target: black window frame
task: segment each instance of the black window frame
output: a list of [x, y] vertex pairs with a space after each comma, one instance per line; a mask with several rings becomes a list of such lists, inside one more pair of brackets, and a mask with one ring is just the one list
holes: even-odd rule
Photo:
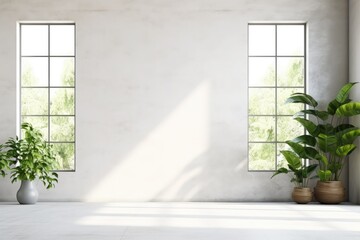
[[[18, 36], [19, 34], [18, 43], [18, 87], [18, 112], [17, 131], [20, 139], [22, 138], [21, 125], [23, 117], [47, 117], [47, 130], [48, 138], [46, 142], [50, 144], [66, 144], [66, 143], [74, 145], [74, 165], [73, 169], [57, 169], [52, 171], [59, 172], [76, 172], [76, 142], [76, 85], [76, 26], [75, 22], [18, 22]], [[22, 39], [22, 26], [48, 26], [48, 53], [45, 55], [22, 55], [22, 49], [21, 45]], [[22, 78], [21, 80], [22, 72], [22, 58], [26, 57], [46, 57], [48, 61], [48, 79], [47, 86], [22, 86]], [[74, 55], [51, 55], [50, 50], [51, 41], [50, 40], [50, 30], [51, 26], [67, 26], [69, 25], [74, 26]], [[66, 58], [66, 57], [74, 59], [74, 86], [51, 86], [50, 81], [50, 63], [51, 58]], [[48, 91], [47, 97], [48, 103], [47, 114], [22, 115], [22, 89], [47, 89]], [[74, 114], [51, 114], [50, 107], [50, 100], [51, 96], [50, 91], [53, 89], [73, 89], [74, 93]], [[74, 141], [51, 141], [50, 137], [51, 127], [51, 117], [72, 117], [74, 121]]]
[[[280, 88], [303, 88], [305, 93], [307, 93], [307, 26], [306, 22], [295, 22], [297, 23], [289, 22], [280, 23], [268, 22], [257, 22], [255, 23], [248, 23], [247, 28], [247, 66], [248, 102], [248, 114], [247, 121], [248, 119], [247, 138], [247, 158], [248, 156], [247, 166], [248, 172], [275, 172], [278, 168], [278, 144], [285, 144], [285, 141], [278, 141], [278, 117], [292, 117], [293, 115], [278, 114], [277, 108], [278, 104], [277, 90]], [[278, 43], [277, 34], [277, 26], [290, 26], [299, 25], [304, 26], [304, 37], [303, 41], [304, 45], [304, 51], [303, 55], [278, 55], [277, 47]], [[268, 25], [275, 26], [275, 55], [249, 55], [249, 27], [255, 25]], [[303, 57], [304, 61], [304, 82], [303, 86], [283, 86], [279, 87], [278, 82], [277, 65], [278, 59], [283, 57]], [[275, 58], [275, 86], [250, 86], [249, 71], [249, 59], [257, 57], [270, 57]], [[250, 169], [250, 151], [249, 151], [251, 143], [270, 143], [275, 145], [275, 169], [262, 170]], [[249, 90], [253, 88], [263, 88], [274, 89], [275, 95], [275, 114], [268, 114], [264, 115], [258, 114], [249, 114], [250, 106]], [[275, 117], [275, 141], [250, 141], [249, 139], [250, 125], [249, 121], [250, 117], [254, 117], [258, 116]], [[306, 134], [306, 131], [304, 127], [304, 134]]]

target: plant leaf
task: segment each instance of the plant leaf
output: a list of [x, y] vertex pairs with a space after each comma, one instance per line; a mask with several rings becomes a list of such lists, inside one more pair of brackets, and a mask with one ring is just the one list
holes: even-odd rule
[[301, 113], [308, 114], [321, 118], [320, 119], [324, 121], [328, 119], [329, 113], [325, 111], [314, 110], [312, 109], [308, 109], [306, 110], [302, 110], [297, 113]]
[[360, 129], [356, 128], [358, 129], [354, 129], [347, 132], [342, 135], [341, 138], [343, 144], [349, 144], [353, 143], [356, 139], [356, 138], [360, 136]]
[[346, 144], [346, 145], [338, 147], [336, 150], [336, 154], [341, 157], [344, 157], [350, 155], [353, 150], [355, 150], [356, 146], [357, 145], [351, 144]]
[[335, 128], [329, 123], [325, 123], [327, 124], [319, 124], [318, 127], [318, 134], [322, 133], [323, 134], [327, 135], [331, 135], [335, 134]]
[[319, 156], [317, 156], [317, 160], [323, 163], [325, 167], [328, 165], [328, 161], [327, 157], [323, 154], [319, 154]]
[[329, 181], [331, 178], [332, 172], [329, 170], [319, 170], [318, 173], [318, 175], [320, 179], [320, 181]]
[[360, 102], [349, 102], [351, 103], [346, 103], [338, 107], [335, 113], [337, 116], [344, 117], [349, 117], [354, 116], [360, 114]]
[[320, 133], [318, 136], [318, 143], [320, 150], [326, 153], [330, 152], [334, 153], [336, 149], [337, 145], [337, 138], [333, 135], [328, 135]]
[[335, 99], [333, 100], [328, 104], [327, 111], [330, 115], [334, 115], [339, 106], [341, 106], [341, 103], [340, 103]]
[[282, 151], [279, 152], [285, 157], [285, 158], [289, 166], [290, 166], [295, 169], [299, 169], [301, 166], [301, 160], [294, 152], [286, 150]]
[[306, 158], [306, 153], [304, 148], [305, 147], [300, 144], [295, 142], [290, 141], [286, 141], [286, 145], [287, 143], [295, 153], [301, 158]]
[[313, 107], [316, 107], [318, 104], [316, 100], [311, 96], [307, 94], [303, 93], [293, 93], [286, 101], [286, 103], [301, 103], [309, 105]]
[[335, 129], [335, 133], [339, 133], [345, 130], [351, 129], [355, 129], [356, 127], [354, 125], [348, 124], [342, 124], [338, 125]]
[[318, 164], [313, 164], [308, 166], [307, 165], [306, 170], [307, 174], [309, 175], [317, 168]]
[[277, 175], [283, 173], [287, 174], [288, 173], [288, 169], [287, 169], [283, 167], [281, 168], [280, 168], [273, 174], [271, 178], [272, 178]]
[[303, 118], [298, 117], [293, 119], [297, 121], [309, 132], [310, 136], [311, 135], [315, 137], [319, 134], [319, 130], [317, 126], [311, 121]]
[[314, 146], [316, 145], [316, 138], [310, 135], [302, 135], [300, 136], [299, 136], [291, 140], [293, 142], [298, 143], [302, 143], [307, 145]]
[[320, 153], [314, 148], [312, 147], [304, 147], [306, 158], [316, 160], [320, 159], [319, 158]]
[[345, 103], [345, 102], [348, 98], [351, 88], [356, 84], [358, 83], [356, 82], [352, 82], [345, 84], [339, 91], [336, 97], [337, 102], [341, 103], [341, 104]]

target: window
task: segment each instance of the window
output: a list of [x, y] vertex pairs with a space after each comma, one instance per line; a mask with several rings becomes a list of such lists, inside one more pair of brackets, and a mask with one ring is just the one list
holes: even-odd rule
[[284, 165], [285, 161], [278, 151], [288, 149], [284, 141], [293, 139], [295, 136], [304, 134], [304, 130], [299, 123], [292, 119], [293, 114], [305, 108], [298, 104], [285, 104], [286, 99], [293, 93], [298, 92], [305, 92], [305, 86], [306, 46], [305, 42], [306, 37], [305, 24], [248, 24], [248, 31], [248, 115], [248, 149], [249, 171], [272, 171]]
[[40, 130], [47, 142], [53, 145], [57, 155], [57, 160], [59, 164], [59, 170], [75, 170], [75, 23], [53, 23], [49, 24], [35, 23], [20, 23], [19, 28], [19, 77], [20, 82], [19, 86], [20, 95], [19, 118], [20, 122], [29, 122], [35, 127]]

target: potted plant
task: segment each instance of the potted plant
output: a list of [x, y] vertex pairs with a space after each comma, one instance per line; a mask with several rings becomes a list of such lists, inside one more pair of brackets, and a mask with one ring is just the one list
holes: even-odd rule
[[277, 170], [272, 176], [271, 178], [279, 174], [286, 174], [291, 173], [291, 180], [295, 185], [294, 189], [292, 193], [292, 198], [294, 202], [302, 204], [309, 203], [312, 199], [312, 194], [311, 190], [308, 185], [311, 175], [317, 167], [317, 164], [307, 164], [307, 159], [304, 159], [304, 147], [297, 143], [296, 139], [292, 141], [286, 141], [286, 143], [292, 148], [291, 152], [290, 150], [279, 151], [284, 157], [287, 162], [288, 168], [282, 167]]
[[340, 89], [335, 98], [327, 104], [327, 110], [322, 110], [318, 109], [318, 102], [310, 95], [303, 93], [293, 93], [287, 100], [288, 103], [298, 103], [305, 104], [307, 108], [295, 114], [295, 120], [299, 122], [307, 131], [308, 135], [301, 136], [302, 140], [298, 142], [307, 146], [304, 156], [309, 159], [318, 160], [319, 164], [318, 176], [319, 178], [315, 190], [315, 198], [322, 203], [339, 203], [345, 200], [345, 190], [340, 180], [340, 176], [346, 160], [356, 147], [354, 143], [355, 139], [360, 135], [360, 128], [348, 123], [348, 119], [353, 116], [360, 114], [360, 102], [353, 102], [349, 97], [350, 90], [357, 83], [347, 83]]
[[[21, 127], [24, 132], [24, 139], [10, 138], [3, 146], [3, 148], [0, 154], [0, 164], [10, 171], [11, 176], [10, 177], [12, 182], [21, 181], [21, 185], [19, 190], [17, 193], [17, 199], [20, 204], [36, 204], [38, 197], [38, 193], [33, 180], [40, 179], [48, 189], [54, 187], [55, 182], [57, 182], [58, 174], [52, 171], [56, 166], [55, 155], [50, 144], [46, 143], [41, 134], [38, 130], [34, 129], [32, 125], [28, 123], [23, 123]], [[5, 171], [0, 173], [5, 174]]]

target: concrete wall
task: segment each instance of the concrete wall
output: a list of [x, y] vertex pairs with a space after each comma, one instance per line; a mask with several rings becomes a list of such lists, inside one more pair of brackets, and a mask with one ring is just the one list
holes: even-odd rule
[[[360, 31], [359, 27], [360, 23], [360, 0], [350, 0], [349, 3], [349, 75], [350, 81], [355, 82], [360, 82], [360, 43]], [[360, 151], [358, 148], [351, 156], [349, 163], [350, 168], [349, 175], [349, 193], [350, 201], [354, 203], [360, 204]], [[358, 85], [353, 92], [352, 97], [355, 100], [360, 101], [360, 88]], [[360, 117], [353, 118], [353, 123], [359, 126]], [[359, 147], [360, 141], [357, 141], [357, 144]]]
[[[0, 54], [0, 141], [15, 134], [16, 63], [16, 22], [20, 20], [74, 20], [77, 25], [77, 168], [75, 173], [60, 173], [59, 182], [55, 189], [45, 191], [39, 183], [41, 200], [120, 201], [242, 201], [289, 200], [292, 187], [287, 176], [270, 180], [271, 173], [247, 172], [247, 25], [249, 21], [308, 21], [308, 87], [310, 92], [322, 100], [328, 100], [347, 81], [348, 69], [348, 39], [347, 35], [348, 17], [348, 6], [346, 0], [251, 0], [184, 0], [132, 0], [67, 0], [61, 1], [51, 0], [0, 0], [0, 31], [1, 35]], [[14, 200], [18, 184], [11, 185], [6, 177], [0, 180], [0, 200]]]

